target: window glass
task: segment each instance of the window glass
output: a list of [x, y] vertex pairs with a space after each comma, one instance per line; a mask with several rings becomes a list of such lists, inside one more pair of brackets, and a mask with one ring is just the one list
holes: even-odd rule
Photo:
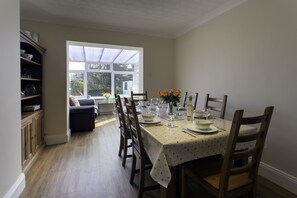
[[116, 71], [134, 71], [134, 65], [132, 64], [115, 64], [114, 62], [113, 66], [113, 70]]
[[87, 86], [88, 91], [88, 95], [93, 96], [102, 96], [104, 92], [105, 93], [111, 93], [111, 73], [105, 72], [88, 72], [87, 74], [88, 88]]
[[69, 88], [69, 94], [83, 98], [90, 96], [95, 98], [99, 97], [100, 100], [104, 93], [109, 93], [113, 96], [117, 94], [130, 96], [131, 90], [138, 92], [142, 83], [142, 74], [139, 74], [139, 67], [142, 67], [142, 50], [139, 48], [123, 47], [99, 44], [91, 44], [79, 42], [71, 42], [71, 44], [67, 44], [68, 48], [68, 56]]
[[84, 86], [83, 73], [69, 73], [70, 86], [69, 91], [70, 91], [70, 95], [77, 96], [82, 96], [84, 92], [83, 93]]
[[115, 81], [115, 86], [114, 91], [115, 89], [115, 94], [126, 95], [130, 95], [133, 85], [133, 75], [131, 74], [116, 74], [114, 75]]
[[87, 65], [89, 70], [110, 70], [110, 64], [96, 63], [88, 63]]
[[83, 62], [69, 62], [69, 70], [85, 70], [85, 63]]

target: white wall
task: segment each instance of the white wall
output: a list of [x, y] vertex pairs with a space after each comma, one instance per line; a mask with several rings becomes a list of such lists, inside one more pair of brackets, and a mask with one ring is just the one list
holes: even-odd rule
[[40, 42], [47, 50], [44, 57], [44, 71], [43, 75], [44, 81], [44, 95], [45, 125], [45, 132], [47, 137], [48, 143], [57, 143], [66, 141], [66, 134], [68, 130], [68, 118], [66, 86], [67, 81], [66, 60], [66, 40], [96, 43], [121, 45], [126, 46], [142, 47], [144, 50], [144, 90], [148, 91], [149, 97], [157, 96], [160, 89], [167, 88], [171, 88], [173, 81], [173, 69], [172, 71], [174, 48], [173, 50], [174, 42], [172, 39], [166, 39], [155, 37], [137, 35], [90, 29], [52, 24], [25, 20], [21, 20], [21, 28], [25, 30], [36, 32], [40, 34]]
[[0, 35], [0, 80], [0, 90], [1, 96], [0, 103], [1, 107], [0, 108], [0, 156], [1, 160], [0, 165], [0, 197], [17, 197], [23, 189], [25, 180], [21, 170], [21, 125], [20, 102], [20, 73], [19, 36], [19, 0], [0, 0], [0, 24], [1, 28]]
[[182, 36], [176, 40], [175, 63], [175, 85], [185, 91], [199, 92], [199, 108], [204, 102], [206, 93], [219, 97], [224, 94], [228, 94], [227, 118], [231, 119], [235, 110], [242, 108], [246, 110], [246, 116], [262, 112], [267, 105], [274, 105], [275, 109], [271, 123], [262, 160], [283, 176], [290, 178], [295, 182], [295, 193], [297, 185], [297, 159], [296, 155], [297, 149], [297, 143], [296, 122], [297, 118], [296, 109], [297, 93], [296, 89], [297, 83], [297, 1], [293, 0], [250, 0]]

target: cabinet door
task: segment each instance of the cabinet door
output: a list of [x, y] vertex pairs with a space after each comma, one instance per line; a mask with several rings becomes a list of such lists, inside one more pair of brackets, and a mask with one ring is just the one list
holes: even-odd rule
[[38, 149], [42, 144], [43, 146], [43, 113], [40, 113], [34, 117], [33, 120], [34, 125], [36, 133], [36, 149]]
[[29, 120], [22, 124], [21, 132], [22, 134], [22, 163], [23, 165], [26, 164], [27, 160], [29, 160], [32, 156], [33, 152], [32, 154], [31, 139], [31, 137], [32, 131], [34, 127], [33, 126], [32, 119], [29, 119]]

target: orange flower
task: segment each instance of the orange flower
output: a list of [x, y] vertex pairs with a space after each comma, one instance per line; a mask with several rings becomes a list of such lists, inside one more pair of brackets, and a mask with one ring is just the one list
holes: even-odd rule
[[169, 93], [169, 91], [167, 90], [162, 90], [161, 92], [160, 90], [160, 95], [163, 96], [167, 96]]
[[159, 92], [162, 99], [167, 103], [173, 103], [174, 106], [176, 106], [179, 101], [180, 103], [180, 97], [181, 91], [178, 89], [173, 89], [169, 90], [165, 89]]
[[179, 96], [181, 93], [181, 91], [179, 90], [173, 90], [173, 95], [175, 96]]

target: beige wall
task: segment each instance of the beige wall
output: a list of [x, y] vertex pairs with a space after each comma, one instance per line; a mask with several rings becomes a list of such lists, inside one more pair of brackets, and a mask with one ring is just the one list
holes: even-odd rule
[[119, 33], [89, 29], [45, 23], [23, 20], [21, 20], [21, 28], [27, 30], [39, 33], [40, 35], [40, 43], [47, 49], [44, 60], [44, 95], [45, 123], [45, 132], [47, 136], [52, 135], [65, 135], [68, 129], [67, 120], [67, 108], [66, 85], [66, 40], [121, 45], [130, 46], [143, 47], [144, 57], [144, 90], [148, 91], [150, 97], [157, 96], [159, 90], [165, 87], [171, 88], [173, 81], [173, 74], [172, 65], [173, 67], [174, 41], [171, 39], [164, 39], [156, 37], [143, 36], [130, 34]]
[[199, 91], [199, 106], [201, 107], [207, 93], [216, 96], [228, 95], [227, 118], [231, 119], [235, 110], [244, 108], [248, 116], [262, 111], [266, 105], [274, 105], [275, 109], [270, 128], [262, 160], [269, 165], [290, 175], [297, 177], [297, 143], [296, 122], [297, 118], [296, 109], [297, 93], [296, 89], [297, 83], [297, 4], [297, 0], [250, 0], [234, 9], [214, 19], [177, 39], [175, 53], [175, 85], [183, 90]]
[[0, 110], [0, 156], [1, 160], [0, 165], [0, 197], [18, 196], [24, 184], [24, 176], [21, 170], [21, 125], [20, 102], [20, 73], [19, 42], [20, 38], [19, 33], [19, 0], [0, 0], [0, 23], [1, 27], [0, 36], [0, 71], [0, 91], [1, 95]]

